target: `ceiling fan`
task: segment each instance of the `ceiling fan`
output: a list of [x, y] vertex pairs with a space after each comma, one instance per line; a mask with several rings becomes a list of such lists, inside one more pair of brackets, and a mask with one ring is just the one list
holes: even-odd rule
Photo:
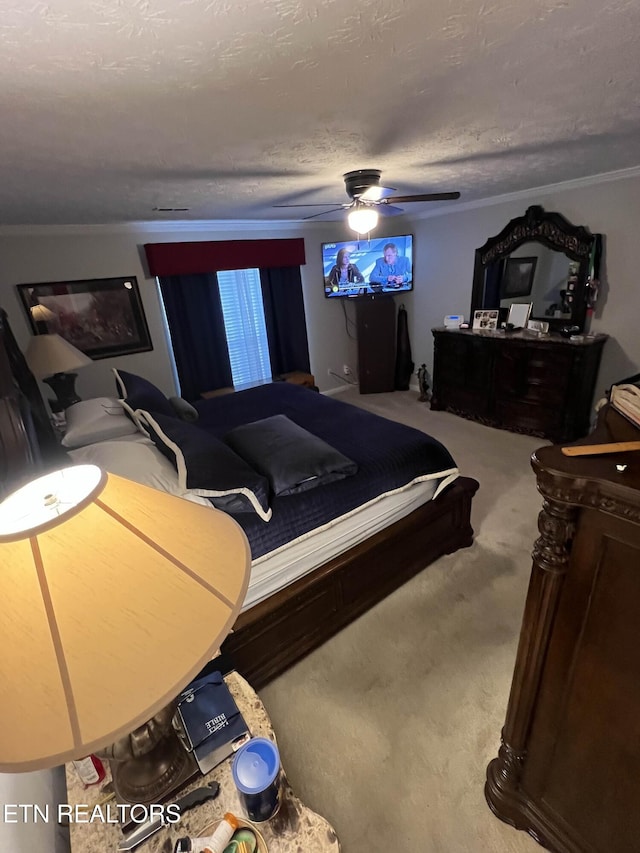
[[395, 206], [392, 202], [400, 203], [451, 200], [459, 198], [460, 192], [431, 193], [407, 195], [394, 195], [396, 189], [380, 185], [381, 171], [377, 169], [361, 169], [348, 172], [343, 175], [347, 194], [351, 200], [343, 203], [338, 202], [311, 204], [273, 205], [279, 208], [328, 206], [331, 208], [302, 218], [307, 220], [343, 209], [349, 210], [348, 221], [351, 228], [360, 234], [368, 233], [377, 225], [379, 212], [385, 215], [395, 215], [403, 212], [402, 208]]

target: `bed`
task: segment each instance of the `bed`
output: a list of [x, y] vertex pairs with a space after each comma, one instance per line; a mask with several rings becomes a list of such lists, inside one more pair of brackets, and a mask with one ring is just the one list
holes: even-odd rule
[[[149, 457], [158, 467], [156, 487], [174, 490], [181, 474], [170, 447], [177, 441], [184, 460], [193, 461], [194, 476], [204, 471], [202, 447], [191, 458], [187, 449], [193, 436], [217, 449], [244, 438], [245, 425], [274, 423], [302, 431], [288, 447], [304, 447], [296, 464], [307, 462], [307, 436], [319, 441], [347, 462], [338, 474], [310, 487], [313, 473], [288, 492], [274, 493], [274, 480], [268, 478], [269, 496], [262, 509], [254, 483], [242, 492], [243, 501], [251, 494], [251, 510], [229, 509], [247, 534], [252, 550], [252, 579], [244, 608], [222, 650], [234, 666], [258, 689], [439, 557], [473, 543], [470, 522], [471, 501], [478, 483], [460, 475], [445, 447], [427, 435], [300, 386], [277, 383], [197, 402], [194, 423], [146, 398], [147, 407], [133, 407], [129, 414], [147, 412], [144, 428], [62, 450], [52, 437], [36, 384], [26, 368], [4, 316], [0, 315], [0, 461], [5, 488], [42, 468], [68, 461], [90, 461], [136, 480], [138, 460]], [[181, 495], [199, 502], [212, 502], [211, 490], [194, 487]], [[248, 439], [249, 450], [257, 443], [254, 431]], [[221, 463], [216, 455], [215, 472]]]

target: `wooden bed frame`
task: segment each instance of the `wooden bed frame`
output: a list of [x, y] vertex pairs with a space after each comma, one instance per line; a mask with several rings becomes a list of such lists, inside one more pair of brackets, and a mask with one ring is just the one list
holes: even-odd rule
[[[241, 615], [222, 649], [227, 661], [258, 689], [288, 668], [439, 557], [472, 544], [473, 532], [470, 522], [471, 503], [479, 484], [471, 478], [460, 477], [435, 500], [427, 502], [409, 515], [335, 558]], [[56, 440], [36, 381], [30, 372], [10, 330], [5, 312], [0, 309], [0, 485], [0, 499], [13, 487], [38, 471], [56, 465], [66, 458]]]
[[471, 501], [478, 487], [477, 480], [460, 477], [435, 500], [427, 502], [407, 516], [342, 554], [240, 615], [223, 648], [236, 668], [257, 690], [318, 646], [439, 557], [472, 544], [473, 532], [470, 523]]

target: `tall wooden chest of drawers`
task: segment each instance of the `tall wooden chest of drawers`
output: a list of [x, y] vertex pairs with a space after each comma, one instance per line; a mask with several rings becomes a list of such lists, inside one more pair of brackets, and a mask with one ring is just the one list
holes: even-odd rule
[[[490, 808], [503, 820], [530, 834], [555, 853], [636, 853], [640, 848], [640, 611], [640, 451], [591, 456], [566, 457], [558, 446], [546, 446], [535, 452], [532, 462], [543, 501], [538, 523], [540, 534], [534, 548], [532, 569], [499, 756], [489, 764], [485, 791]], [[600, 412], [596, 430], [580, 445], [639, 440], [640, 431], [608, 406]]]

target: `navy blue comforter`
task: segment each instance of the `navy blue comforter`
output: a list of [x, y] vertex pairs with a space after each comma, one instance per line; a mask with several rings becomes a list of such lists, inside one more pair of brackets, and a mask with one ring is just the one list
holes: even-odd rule
[[272, 498], [272, 519], [266, 523], [252, 512], [233, 515], [247, 535], [255, 559], [389, 491], [405, 486], [417, 477], [456, 469], [456, 463], [441, 442], [420, 431], [365, 411], [357, 407], [286, 382], [277, 382], [248, 390], [200, 401], [195, 404], [199, 414], [198, 426], [208, 430], [220, 438], [236, 426], [281, 413], [328, 443], [358, 464], [356, 475], [294, 495]]

